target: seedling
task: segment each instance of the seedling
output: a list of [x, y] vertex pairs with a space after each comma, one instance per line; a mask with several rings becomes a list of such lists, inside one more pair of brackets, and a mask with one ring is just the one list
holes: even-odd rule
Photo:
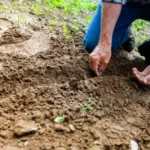
[[89, 97], [88, 102], [88, 103], [83, 106], [82, 109], [84, 112], [88, 112], [94, 109], [92, 106], [91, 99]]
[[[145, 34], [143, 34], [143, 30], [144, 31], [145, 31], [148, 24], [148, 22], [143, 20], [139, 20], [141, 19], [137, 20], [132, 24], [132, 26], [134, 34], [140, 38], [141, 39], [136, 39], [136, 42], [139, 43], [141, 42], [138, 40], [144, 40], [144, 41], [148, 39], [148, 36]], [[140, 33], [141, 31], [142, 33]]]
[[[82, 24], [81, 18], [79, 18], [79, 14], [84, 12], [83, 11], [84, 9], [85, 16], [89, 14], [89, 11], [94, 10], [97, 8], [97, 3], [95, 3], [90, 0], [57, 0], [58, 1], [50, 0], [36, 0], [36, 4], [31, 6], [31, 8], [37, 16], [38, 15], [44, 14], [48, 12], [53, 12], [54, 9], [57, 8], [61, 9], [62, 15], [62, 17], [71, 18], [74, 20], [78, 19], [76, 20], [78, 21], [73, 23], [73, 27], [75, 31], [73, 32], [78, 32], [78, 26], [77, 22], [81, 22]], [[65, 39], [69, 39], [71, 37], [68, 34], [68, 29], [66, 25], [63, 25], [62, 29], [65, 37], [67, 38]], [[51, 30], [54, 30], [54, 26], [56, 26], [58, 21], [56, 18], [54, 18], [53, 27], [50, 27]], [[86, 23], [85, 23], [87, 28], [89, 21], [90, 20], [92, 19], [89, 17], [85, 17]]]
[[54, 122], [57, 123], [63, 123], [65, 119], [65, 116], [63, 115], [61, 116], [59, 116], [54, 119]]
[[58, 24], [58, 20], [56, 16], [53, 21], [53, 25], [56, 26]]
[[17, 27], [20, 27], [21, 21], [25, 20], [26, 18], [22, 16], [21, 17], [20, 10], [18, 10], [17, 25]]
[[34, 6], [33, 4], [32, 7], [31, 7], [34, 12], [34, 14], [39, 15], [43, 15], [45, 13], [40, 9], [40, 5], [39, 6], [38, 4]]
[[62, 27], [63, 28], [63, 32], [65, 35], [68, 30], [66, 25], [65, 23]]
[[68, 41], [71, 37], [70, 35], [66, 35], [65, 37]]

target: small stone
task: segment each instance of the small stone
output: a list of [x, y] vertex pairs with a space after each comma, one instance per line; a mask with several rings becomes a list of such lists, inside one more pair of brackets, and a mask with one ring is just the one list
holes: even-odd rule
[[75, 132], [76, 130], [74, 125], [72, 124], [70, 124], [69, 127], [71, 131]]
[[106, 93], [109, 93], [109, 88], [106, 88]]
[[28, 25], [35, 31], [37, 31], [41, 29], [41, 27], [35, 23], [30, 23], [29, 21]]
[[44, 130], [46, 129], [42, 128], [37, 132], [41, 135], [46, 131]]
[[70, 149], [71, 150], [79, 150], [79, 148], [75, 146], [71, 146]]
[[38, 128], [37, 129], [37, 125], [33, 122], [31, 122], [22, 120], [20, 121], [19, 121], [15, 124], [14, 129], [13, 131], [14, 135], [18, 136], [22, 136], [27, 134], [36, 132]]
[[20, 148], [19, 147], [11, 146], [12, 145], [8, 145], [4, 147], [1, 149], [6, 150], [20, 150]]
[[102, 147], [95, 145], [95, 146], [91, 148], [94, 150], [101, 150], [102, 148]]
[[100, 133], [95, 129], [91, 129], [90, 132], [93, 136], [95, 139], [101, 138], [100, 137]]
[[55, 131], [65, 131], [66, 129], [63, 125], [57, 124], [55, 124]]
[[114, 92], [112, 91], [109, 92], [112, 94], [114, 94]]
[[55, 148], [55, 150], [66, 150], [66, 148], [62, 147], [59, 147]]
[[82, 129], [84, 131], [88, 131], [90, 129], [86, 126], [83, 126]]
[[64, 84], [63, 84], [61, 88], [64, 89], [64, 90], [69, 88], [70, 86], [68, 82]]
[[69, 127], [65, 127], [65, 131], [69, 133], [70, 131], [71, 133], [71, 129]]
[[29, 144], [29, 142], [27, 141], [24, 142], [24, 147], [27, 147]]
[[97, 139], [96, 141], [94, 141], [95, 146], [96, 145], [100, 145], [100, 143]]
[[46, 144], [44, 144], [44, 150], [51, 150], [52, 148], [52, 144], [48, 143]]
[[58, 142], [53, 142], [52, 146], [55, 148], [60, 146], [60, 143]]
[[8, 139], [12, 137], [13, 135], [13, 133], [7, 130], [4, 130], [0, 132], [0, 136], [5, 139]]
[[44, 117], [44, 113], [43, 115], [40, 111], [34, 111], [33, 110], [32, 115], [33, 120], [40, 122], [41, 122], [41, 119], [42, 121]]
[[67, 144], [68, 146], [72, 146], [72, 142], [73, 144], [72, 139], [68, 139]]

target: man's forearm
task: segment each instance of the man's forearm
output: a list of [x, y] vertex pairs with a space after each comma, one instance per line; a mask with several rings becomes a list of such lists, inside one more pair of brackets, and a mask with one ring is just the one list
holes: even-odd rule
[[105, 3], [104, 1], [103, 6], [102, 15], [101, 19], [102, 17], [101, 22], [102, 20], [101, 27], [101, 31], [99, 43], [101, 45], [108, 45], [106, 46], [110, 45], [111, 46], [112, 41], [112, 37], [114, 29], [115, 26], [121, 11], [122, 7], [122, 5], [121, 4]]

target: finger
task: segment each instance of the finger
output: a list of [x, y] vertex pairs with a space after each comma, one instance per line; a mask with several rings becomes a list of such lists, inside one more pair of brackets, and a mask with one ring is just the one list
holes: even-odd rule
[[147, 75], [143, 80], [145, 85], [150, 85], [150, 75]]
[[99, 77], [102, 73], [101, 69], [100, 71], [101, 66], [101, 62], [100, 64], [99, 62], [97, 70], [99, 74]]
[[93, 62], [94, 61], [93, 56], [89, 56], [89, 66], [92, 71], [93, 71], [92, 65], [93, 66], [94, 65]]
[[89, 57], [90, 61], [89, 66], [92, 71], [97, 75], [99, 76], [99, 74], [98, 67], [100, 63], [98, 62], [100, 62], [98, 58], [97, 57], [97, 56], [90, 55]]
[[143, 72], [147, 75], [149, 75], [150, 73], [150, 65], [146, 67]]
[[144, 78], [146, 75], [144, 71], [143, 72], [139, 72], [137, 68], [133, 68], [132, 71], [134, 76], [136, 77], [137, 76], [141, 76], [139, 77]]
[[92, 67], [92, 61], [89, 56], [89, 68], [92, 69], [91, 65]]
[[134, 76], [139, 75], [141, 75], [141, 71], [140, 73], [137, 68], [133, 68], [132, 71], [134, 75]]
[[99, 73], [102, 73], [105, 69], [107, 65], [107, 63], [103, 62], [102, 62], [101, 66], [100, 64], [98, 71], [99, 69]]
[[143, 79], [139, 74], [135, 74], [136, 79], [141, 83], [144, 84], [147, 82], [144, 77]]
[[99, 64], [96, 58], [90, 57], [90, 69], [97, 75], [99, 75], [99, 73], [97, 69], [98, 68], [98, 64]]

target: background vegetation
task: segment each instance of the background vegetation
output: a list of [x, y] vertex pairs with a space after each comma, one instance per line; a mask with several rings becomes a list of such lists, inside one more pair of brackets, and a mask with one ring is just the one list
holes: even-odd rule
[[[7, 11], [7, 9], [12, 9], [12, 11], [17, 11], [18, 16], [17, 19], [16, 25], [19, 27], [22, 21], [27, 19], [26, 18], [23, 14], [24, 11], [31, 11], [36, 15], [42, 15], [51, 14], [53, 18], [49, 20], [49, 26], [50, 30], [55, 30], [61, 23], [61, 29], [66, 39], [69, 39], [77, 33], [84, 32], [85, 32], [88, 26], [97, 7], [97, 2], [95, 2], [91, 0], [39, 0], [33, 1], [35, 2], [28, 0], [29, 1], [22, 0], [18, 0], [20, 1], [6, 2], [10, 4], [2, 7], [1, 5], [0, 12]], [[148, 39], [148, 33], [146, 32], [145, 31], [149, 23], [143, 20], [136, 20], [132, 25], [133, 32], [136, 38], [136, 40], [137, 44], [142, 43], [140, 42]]]

